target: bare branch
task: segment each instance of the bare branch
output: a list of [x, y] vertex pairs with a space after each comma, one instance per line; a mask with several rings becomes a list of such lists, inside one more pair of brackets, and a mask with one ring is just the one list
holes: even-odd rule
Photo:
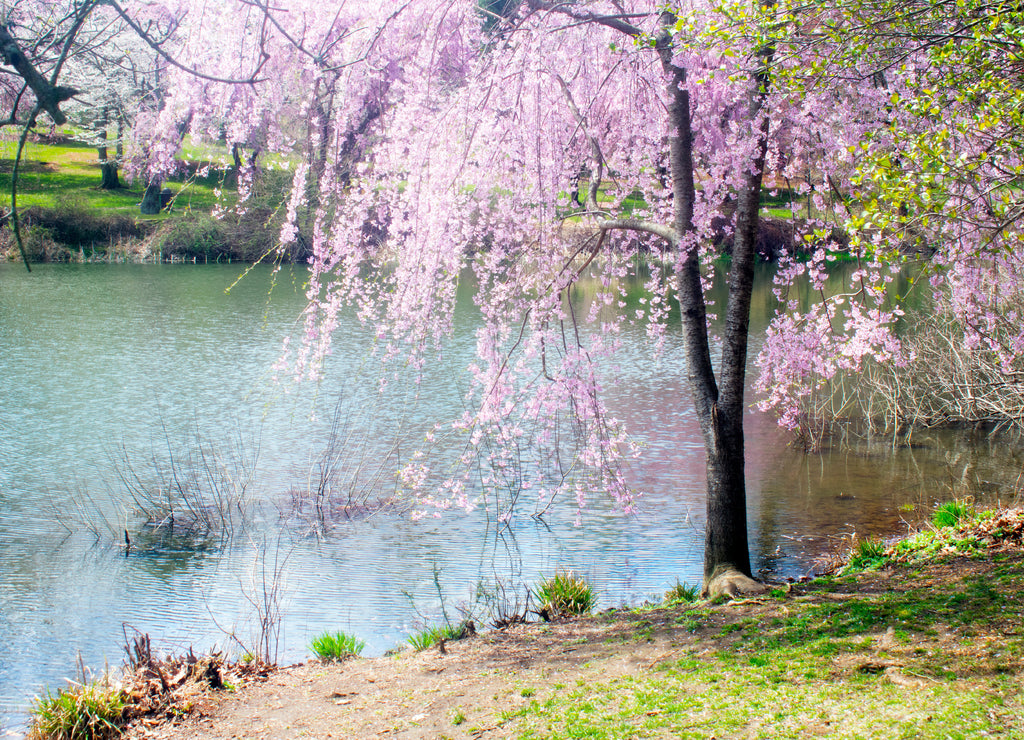
[[600, 222], [598, 228], [603, 232], [614, 230], [623, 230], [643, 232], [658, 236], [668, 241], [670, 245], [675, 246], [681, 238], [674, 228], [662, 224], [633, 219], [608, 219]]
[[5, 26], [0, 25], [0, 55], [6, 65], [13, 67], [33, 91], [42, 110], [46, 111], [57, 125], [63, 125], [67, 119], [58, 106], [78, 93], [74, 88], [53, 85], [40, 74], [22, 51]]
[[263, 81], [258, 75], [270, 57], [264, 49], [261, 54], [261, 60], [248, 78], [226, 78], [204, 73], [199, 70], [182, 64], [164, 49], [162, 45], [153, 39], [148, 32], [139, 25], [119, 4], [116, 0], [102, 0], [105, 4], [109, 5], [136, 34], [162, 58], [173, 66], [186, 72], [191, 75], [208, 81], [229, 84], [251, 84]]
[[576, 25], [588, 23], [594, 23], [608, 27], [634, 37], [642, 36], [644, 32], [641, 28], [628, 22], [627, 18], [640, 17], [646, 17], [650, 14], [604, 14], [581, 10], [576, 6], [567, 2], [548, 2], [544, 0], [527, 0], [527, 4], [532, 10], [546, 12], [555, 12], [573, 19], [578, 22]]

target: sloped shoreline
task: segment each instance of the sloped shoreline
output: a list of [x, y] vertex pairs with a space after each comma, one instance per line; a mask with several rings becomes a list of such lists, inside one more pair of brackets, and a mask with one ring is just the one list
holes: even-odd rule
[[189, 710], [136, 720], [127, 731], [132, 738], [451, 737], [929, 737], [1024, 736], [1022, 685], [1024, 662], [1024, 511], [1011, 509], [948, 528], [930, 527], [943, 542], [922, 558], [911, 558], [895, 542], [888, 546], [901, 556], [862, 571], [777, 587], [762, 597], [734, 601], [618, 610], [561, 622], [516, 625], [422, 652], [328, 664], [310, 663], [274, 670], [231, 691], [200, 691], [186, 701]]

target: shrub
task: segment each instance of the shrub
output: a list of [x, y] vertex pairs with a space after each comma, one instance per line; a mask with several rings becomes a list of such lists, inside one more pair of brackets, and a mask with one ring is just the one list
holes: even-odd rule
[[590, 613], [596, 602], [596, 595], [590, 584], [582, 577], [571, 571], [557, 572], [551, 579], [541, 579], [536, 588], [536, 595], [542, 611], [552, 616], [569, 616]]
[[44, 230], [54, 241], [69, 247], [105, 247], [113, 242], [124, 239], [140, 238], [146, 235], [149, 226], [125, 215], [107, 212], [93, 208], [80, 199], [69, 199], [52, 208], [32, 206], [24, 210], [21, 215], [23, 228], [37, 227]]
[[310, 648], [317, 658], [323, 661], [338, 661], [357, 656], [365, 648], [365, 643], [355, 637], [339, 631], [335, 633], [325, 632], [314, 638], [310, 644]]
[[933, 516], [933, 524], [937, 527], [956, 527], [973, 516], [973, 508], [968, 501], [960, 500], [953, 500], [940, 505], [936, 510]]
[[683, 603], [692, 603], [698, 601], [700, 594], [700, 588], [686, 583], [683, 583], [678, 580], [674, 586], [664, 593], [664, 603], [671, 605]]
[[225, 258], [254, 262], [265, 258], [278, 259], [288, 262], [304, 262], [311, 254], [301, 228], [298, 239], [284, 251], [279, 253], [279, 242], [285, 215], [282, 206], [290, 190], [292, 179], [286, 172], [273, 170], [262, 172], [245, 202], [237, 209], [231, 209], [216, 217], [186, 213], [182, 219], [168, 220], [157, 244], [166, 258], [196, 258], [209, 261]]
[[100, 740], [119, 736], [125, 705], [123, 693], [113, 689], [105, 682], [93, 682], [82, 685], [74, 685], [51, 694], [49, 690], [35, 700], [32, 710], [32, 727], [30, 737], [49, 740]]
[[169, 221], [157, 239], [158, 249], [164, 254], [164, 259], [173, 258], [191, 258], [198, 257], [215, 260], [229, 255], [229, 240], [225, 223], [207, 216], [198, 216], [187, 215], [181, 218]]

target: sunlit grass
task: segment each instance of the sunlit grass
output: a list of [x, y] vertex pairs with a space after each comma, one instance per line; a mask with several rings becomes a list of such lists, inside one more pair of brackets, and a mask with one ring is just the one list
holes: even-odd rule
[[700, 587], [681, 582], [677, 579], [676, 584], [664, 593], [664, 603], [668, 605], [691, 603], [696, 602], [700, 597]]
[[463, 630], [462, 625], [455, 625], [445, 624], [438, 626], [428, 627], [418, 632], [411, 635], [407, 638], [407, 642], [417, 651], [422, 651], [436, 644], [441, 641], [457, 640], [463, 637]]
[[[121, 182], [124, 187], [114, 190], [99, 189], [101, 167], [96, 148], [77, 143], [50, 144], [31, 142], [26, 145], [19, 172], [18, 203], [20, 208], [35, 206], [51, 209], [72, 199], [83, 208], [146, 219], [164, 220], [168, 215], [140, 216], [139, 207], [144, 189], [142, 182], [127, 183], [122, 173]], [[191, 210], [207, 213], [218, 203], [217, 188], [229, 198], [233, 198], [233, 188], [223, 181], [223, 170], [213, 169], [205, 178], [195, 178], [194, 167], [180, 177], [170, 178], [163, 184], [175, 193], [175, 214]], [[9, 201], [13, 163], [18, 143], [5, 136], [0, 139], [0, 200]]]
[[32, 711], [32, 727], [30, 737], [42, 740], [100, 740], [119, 736], [125, 704], [123, 694], [103, 682], [99, 681], [82, 685], [74, 685], [52, 693], [48, 690], [36, 699]]
[[320, 661], [338, 661], [353, 657], [358, 656], [365, 647], [365, 642], [343, 632], [324, 632], [313, 639], [310, 644], [310, 649]]
[[1021, 641], [1000, 641], [996, 650], [983, 637], [974, 644], [949, 635], [996, 634], [1024, 617], [1018, 563], [1003, 570], [1018, 577], [995, 589], [986, 576], [952, 577], [951, 582], [860, 593], [851, 588], [847, 598], [838, 598], [855, 579], [825, 581], [809, 592], [818, 596], [810, 600], [785, 598], [779, 610], [736, 619], [721, 607], [701, 607], [698, 611], [730, 620], [723, 626], [714, 626], [690, 648], [682, 646], [665, 654], [672, 657], [647, 669], [607, 679], [598, 673], [569, 687], [556, 685], [549, 696], [503, 712], [499, 717], [513, 737], [549, 737], [629, 738], [634, 737], [929, 737], [980, 737], [1020, 726], [1021, 710], [1016, 700]]
[[584, 578], [571, 571], [557, 571], [553, 577], [541, 580], [535, 588], [535, 595], [543, 610], [547, 610], [550, 616], [570, 616], [586, 614], [593, 610], [597, 599], [594, 589]]
[[957, 527], [975, 515], [973, 507], [969, 501], [958, 499], [946, 502], [939, 506], [934, 513], [932, 520], [935, 527]]

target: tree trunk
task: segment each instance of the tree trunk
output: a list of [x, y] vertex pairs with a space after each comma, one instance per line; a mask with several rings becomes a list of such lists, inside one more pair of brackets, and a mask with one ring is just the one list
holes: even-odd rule
[[[708, 426], [705, 435], [708, 492], [705, 549], [704, 592], [712, 596], [762, 590], [752, 579], [747, 538], [745, 483], [745, 456], [743, 422], [750, 307], [753, 283], [761, 189], [770, 122], [762, 112], [770, 81], [766, 64], [754, 76], [748, 111], [748, 117], [754, 142], [751, 162], [737, 197], [732, 258], [728, 281], [728, 302], [719, 376], [719, 395], [709, 420], [701, 419], [702, 427]], [[772, 56], [769, 50], [760, 55], [767, 61]]]
[[140, 205], [140, 212], [144, 215], [155, 215], [161, 212], [161, 181], [153, 181], [147, 187], [144, 192], [144, 196]]
[[108, 140], [109, 110], [108, 106], [103, 106], [99, 117], [96, 122], [98, 143], [97, 148], [99, 161], [101, 165], [101, 177], [100, 188], [104, 190], [112, 190], [120, 188], [118, 173], [118, 160], [112, 161], [108, 159]]
[[97, 134], [99, 142], [97, 147], [98, 151], [98, 157], [99, 161], [103, 162], [107, 161], [108, 157], [107, 139], [108, 139], [107, 131], [108, 123], [108, 109], [104, 106], [101, 110], [101, 114], [97, 122]]
[[[667, 10], [660, 17], [661, 30], [654, 45], [666, 74], [669, 124], [670, 175], [673, 198], [673, 225], [670, 236], [651, 226], [638, 227], [670, 239], [683, 258], [677, 284], [689, 382], [706, 452], [707, 514], [705, 541], [704, 593], [712, 596], [764, 589], [751, 576], [747, 535], [743, 403], [751, 295], [762, 173], [767, 148], [768, 118], [761, 115], [769, 83], [768, 65], [774, 50], [766, 47], [757, 54], [765, 64], [755, 73], [748, 112], [754, 144], [750, 166], [738, 193], [734, 243], [719, 385], [712, 365], [697, 236], [693, 222], [695, 194], [691, 108], [685, 69], [673, 62], [673, 32], [676, 16]], [[599, 16], [573, 11], [560, 4], [557, 10], [579, 21], [592, 20], [637, 38], [643, 33], [618, 16]], [[542, 0], [530, 0], [530, 8], [547, 11], [556, 9]], [[635, 225], [609, 225], [616, 228], [639, 228]]]
[[109, 190], [117, 189], [121, 187], [119, 180], [117, 162], [113, 160], [106, 160], [101, 162], [101, 180], [100, 189]]
[[[750, 121], [756, 125], [753, 161], [738, 195], [735, 229], [735, 241], [729, 278], [728, 302], [719, 379], [715, 376], [708, 338], [706, 305], [703, 290], [696, 237], [692, 220], [695, 197], [690, 100], [685, 84], [685, 70], [672, 63], [671, 35], [667, 31], [658, 38], [657, 47], [664, 68], [669, 74], [670, 160], [674, 206], [674, 229], [685, 256], [678, 287], [690, 387], [702, 433], [706, 456], [707, 511], [703, 592], [711, 596], [758, 590], [760, 585], [752, 580], [747, 535], [743, 415], [749, 317], [762, 172], [767, 145], [768, 123], [760, 114], [767, 88], [767, 70], [756, 76], [749, 109]], [[669, 27], [674, 17], [664, 17], [662, 22]]]

